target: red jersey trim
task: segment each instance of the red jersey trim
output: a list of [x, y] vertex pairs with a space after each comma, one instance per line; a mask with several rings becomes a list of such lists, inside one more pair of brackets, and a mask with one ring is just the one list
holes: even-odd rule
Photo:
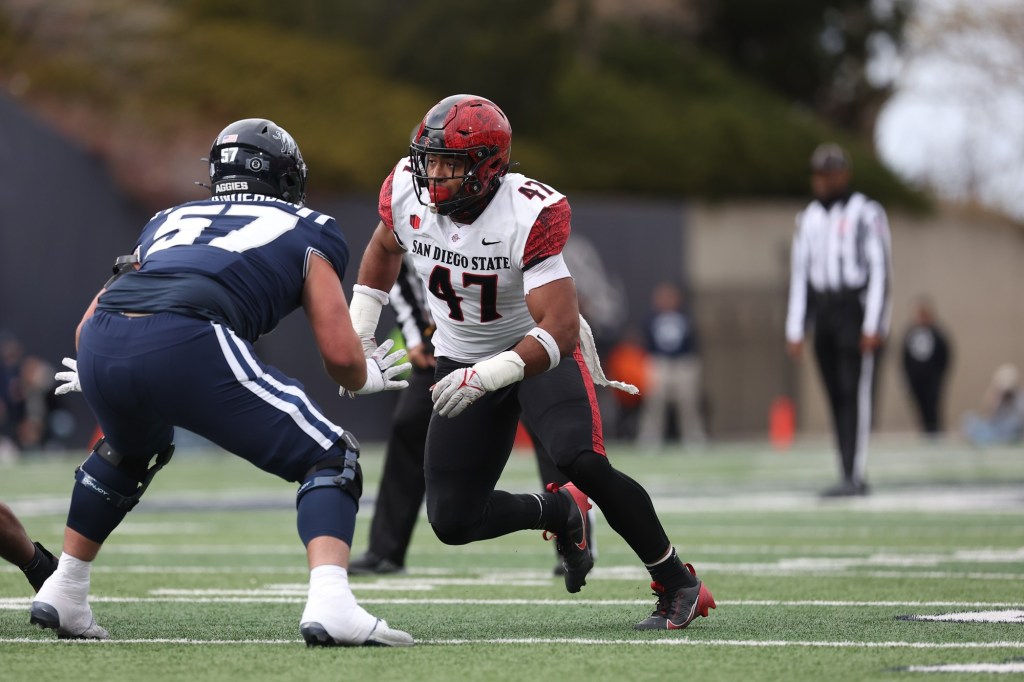
[[589, 370], [586, 365], [580, 345], [578, 343], [573, 353], [573, 358], [578, 366], [582, 376], [592, 416], [592, 449], [598, 454], [607, 456], [603, 438], [603, 426], [594, 384]]
[[382, 221], [390, 230], [394, 231], [394, 222], [392, 210], [392, 203], [394, 172], [394, 168], [383, 183], [379, 195], [378, 212]]
[[571, 209], [567, 199], [563, 198], [556, 203], [543, 209], [540, 213], [531, 229], [524, 249], [523, 260], [523, 270], [529, 269], [533, 265], [547, 258], [561, 253], [568, 239], [571, 229]]

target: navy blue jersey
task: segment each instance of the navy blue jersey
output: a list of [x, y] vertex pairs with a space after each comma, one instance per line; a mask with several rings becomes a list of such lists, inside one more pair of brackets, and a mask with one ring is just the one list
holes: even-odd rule
[[117, 279], [99, 299], [98, 310], [148, 313], [171, 312], [225, 324], [249, 342], [272, 330], [280, 320], [299, 306], [310, 254], [318, 254], [330, 262], [342, 280], [349, 257], [348, 245], [334, 219], [317, 211], [260, 195], [224, 195], [206, 200], [192, 202], [157, 213], [144, 228], [135, 248], [142, 267]]

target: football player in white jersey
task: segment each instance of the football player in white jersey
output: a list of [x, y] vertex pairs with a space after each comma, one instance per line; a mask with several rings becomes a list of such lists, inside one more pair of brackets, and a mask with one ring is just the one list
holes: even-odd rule
[[[680, 629], [715, 606], [714, 598], [688, 565], [680, 561], [659, 520], [648, 493], [636, 482], [612, 467], [606, 455], [592, 376], [580, 347], [580, 320], [574, 283], [561, 254], [570, 232], [571, 209], [565, 196], [546, 184], [510, 171], [511, 128], [502, 110], [490, 100], [470, 95], [453, 95], [433, 106], [413, 132], [409, 156], [396, 165], [381, 187], [379, 210], [381, 221], [363, 255], [351, 309], [354, 326], [369, 352], [381, 309], [398, 274], [403, 254], [410, 253], [425, 285], [436, 328], [433, 338], [438, 363], [432, 395], [435, 410], [429, 427], [424, 465], [428, 519], [438, 538], [447, 544], [463, 544], [526, 529], [540, 529], [556, 537], [568, 592], [579, 592], [593, 563], [585, 532], [590, 498], [600, 507], [611, 527], [623, 537], [650, 571], [658, 601], [653, 614], [635, 626], [639, 629]], [[542, 494], [513, 494], [494, 489], [511, 451], [520, 416], [571, 483]]]

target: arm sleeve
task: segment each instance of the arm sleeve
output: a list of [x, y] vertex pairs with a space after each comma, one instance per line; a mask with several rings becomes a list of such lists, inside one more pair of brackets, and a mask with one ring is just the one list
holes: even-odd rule
[[786, 340], [793, 343], [802, 341], [806, 325], [807, 297], [808, 282], [807, 277], [807, 248], [803, 233], [799, 226], [800, 221], [798, 216], [798, 226], [794, 235], [791, 251], [791, 273], [786, 324]]
[[865, 299], [865, 310], [862, 333], [866, 335], [884, 335], [888, 329], [890, 310], [890, 242], [888, 222], [884, 210], [877, 204], [871, 201], [864, 213], [862, 228], [866, 231], [865, 252], [868, 264], [869, 276]]

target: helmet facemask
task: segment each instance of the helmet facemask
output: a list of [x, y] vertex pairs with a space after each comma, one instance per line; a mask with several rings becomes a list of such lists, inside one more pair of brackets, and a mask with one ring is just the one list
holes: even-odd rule
[[[497, 150], [478, 147], [467, 149], [453, 149], [431, 148], [429, 144], [414, 143], [409, 146], [414, 187], [419, 201], [441, 215], [465, 212], [478, 202], [485, 200], [497, 187], [504, 172], [494, 173], [494, 166], [500, 165], [500, 159], [493, 158]], [[431, 177], [427, 167], [427, 154], [460, 161], [465, 169], [462, 175]], [[443, 184], [453, 180], [461, 180], [459, 187], [453, 192]], [[485, 184], [480, 177], [490, 177], [489, 181]]]

